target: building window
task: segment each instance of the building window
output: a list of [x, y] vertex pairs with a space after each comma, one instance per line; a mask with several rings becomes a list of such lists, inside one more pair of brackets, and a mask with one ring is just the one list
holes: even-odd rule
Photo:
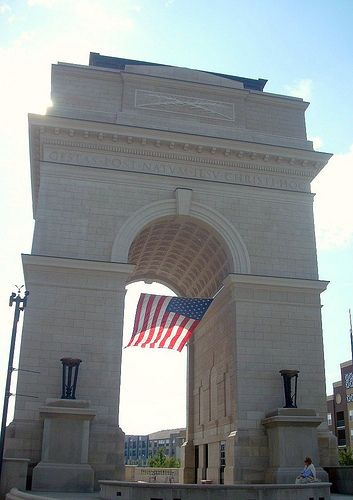
[[353, 393], [346, 396], [347, 403], [353, 402]]
[[347, 389], [352, 388], [353, 388], [353, 373], [351, 372], [346, 374], [345, 375], [345, 385]]
[[336, 416], [337, 428], [344, 427], [345, 427], [344, 414], [344, 412], [342, 411], [338, 412], [337, 412]]
[[353, 410], [349, 410], [349, 420], [352, 421], [353, 421]]
[[327, 415], [327, 420], [328, 426], [331, 426], [332, 424], [332, 415], [333, 414], [329, 413]]
[[346, 446], [346, 440], [345, 431], [343, 430], [338, 430], [337, 436], [338, 440], [338, 445], [339, 447], [344, 446]]
[[226, 463], [225, 462], [225, 441], [221, 441], [220, 444], [220, 484], [224, 484], [224, 471]]

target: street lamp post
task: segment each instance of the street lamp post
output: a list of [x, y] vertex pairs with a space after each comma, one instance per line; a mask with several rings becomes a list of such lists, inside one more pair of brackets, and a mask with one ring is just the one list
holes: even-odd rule
[[351, 350], [352, 364], [353, 362], [353, 337], [352, 322], [351, 309], [349, 309], [350, 328], [350, 336]]
[[15, 303], [15, 307], [13, 324], [11, 340], [9, 356], [6, 382], [4, 398], [0, 442], [0, 480], [2, 470], [5, 439], [6, 427], [9, 399], [11, 395], [10, 389], [11, 387], [11, 380], [13, 369], [13, 362], [17, 330], [17, 326], [20, 316], [20, 312], [24, 310], [26, 306], [29, 292], [25, 290], [23, 298], [21, 296], [20, 287], [17, 293], [13, 292], [10, 297], [9, 302], [10, 308]]

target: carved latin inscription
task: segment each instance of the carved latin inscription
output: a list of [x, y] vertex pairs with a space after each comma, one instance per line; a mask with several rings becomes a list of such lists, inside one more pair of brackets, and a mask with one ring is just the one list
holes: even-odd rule
[[148, 160], [90, 152], [88, 153], [60, 148], [55, 148], [45, 145], [43, 148], [43, 161], [66, 164], [104, 168], [125, 171], [132, 171], [166, 176], [183, 177], [230, 183], [296, 191], [309, 191], [309, 185], [303, 181], [276, 175], [266, 175], [259, 173], [255, 173], [247, 172], [242, 169], [236, 170], [236, 165], [232, 168], [213, 167], [183, 164], [154, 160]]
[[225, 102], [214, 101], [186, 96], [162, 93], [138, 89], [135, 92], [135, 108], [145, 108], [160, 111], [166, 111], [172, 113], [179, 113], [218, 119], [230, 120], [234, 120], [234, 104]]

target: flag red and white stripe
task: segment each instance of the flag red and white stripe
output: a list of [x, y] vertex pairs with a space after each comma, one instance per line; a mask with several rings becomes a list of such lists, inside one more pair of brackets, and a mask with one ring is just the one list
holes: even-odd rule
[[199, 299], [183, 298], [145, 294], [141, 294], [137, 307], [135, 318], [134, 326], [131, 339], [126, 347], [133, 346], [138, 346], [144, 348], [166, 348], [181, 351], [200, 321], [213, 299]]

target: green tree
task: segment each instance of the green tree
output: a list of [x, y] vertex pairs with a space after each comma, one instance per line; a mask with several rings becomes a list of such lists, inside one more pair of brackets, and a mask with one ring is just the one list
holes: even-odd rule
[[168, 467], [173, 468], [180, 468], [180, 460], [174, 457], [169, 457], [168, 463], [169, 463]]
[[149, 467], [158, 468], [179, 468], [180, 466], [180, 461], [174, 457], [168, 457], [165, 453], [165, 452], [164, 448], [160, 448], [157, 453], [157, 454], [153, 456], [148, 459], [148, 465]]
[[340, 449], [339, 452], [339, 464], [347, 466], [348, 465], [353, 465], [353, 453], [352, 449], [348, 448], [344, 449]]

